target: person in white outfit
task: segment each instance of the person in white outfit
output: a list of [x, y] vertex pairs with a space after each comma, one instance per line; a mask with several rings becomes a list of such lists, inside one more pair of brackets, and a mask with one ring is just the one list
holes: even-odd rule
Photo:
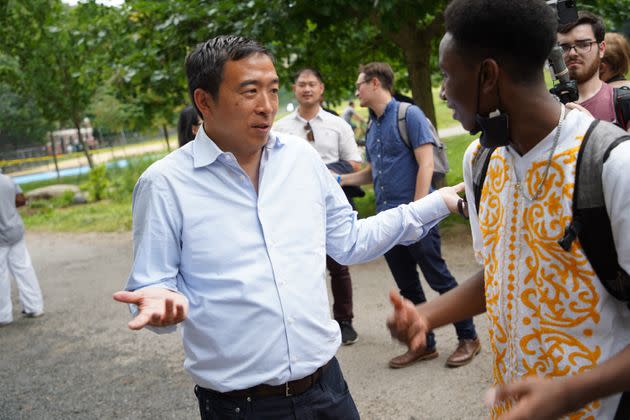
[[13, 321], [11, 295], [11, 285], [9, 273], [15, 278], [19, 293], [19, 298], [24, 316], [29, 317], [38, 317], [43, 315], [43, 296], [24, 239], [24, 226], [16, 207], [24, 205], [26, 201], [21, 189], [11, 178], [0, 172], [0, 326], [9, 324]]

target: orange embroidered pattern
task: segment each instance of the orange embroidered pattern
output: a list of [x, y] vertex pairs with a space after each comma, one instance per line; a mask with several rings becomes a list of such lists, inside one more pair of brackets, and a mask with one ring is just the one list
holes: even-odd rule
[[[526, 201], [516, 186], [513, 177], [512, 158], [504, 147], [495, 151], [490, 162], [480, 202], [479, 219], [482, 234], [487, 313], [491, 324], [490, 341], [494, 356], [493, 377], [497, 384], [507, 383], [529, 375], [560, 377], [593, 368], [601, 359], [602, 351], [593, 332], [600, 321], [598, 281], [577, 240], [569, 252], [565, 251], [557, 244], [570, 220], [576, 160], [581, 138], [577, 138], [570, 148], [555, 154], [539, 198], [533, 202]], [[528, 195], [533, 196], [541, 182], [547, 162], [543, 159], [530, 165], [523, 181]], [[580, 419], [592, 418], [601, 402], [595, 401], [569, 417]], [[492, 416], [497, 417], [510, 409], [510, 403], [494, 407]]]

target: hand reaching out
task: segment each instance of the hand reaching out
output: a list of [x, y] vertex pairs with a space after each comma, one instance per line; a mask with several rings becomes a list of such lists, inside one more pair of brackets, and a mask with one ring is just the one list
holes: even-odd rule
[[409, 301], [405, 299], [395, 290], [391, 290], [389, 295], [391, 303], [394, 307], [394, 312], [387, 318], [387, 325], [393, 338], [405, 343], [413, 351], [419, 351], [426, 346], [426, 335], [429, 331], [428, 320], [417, 311], [416, 307]]
[[463, 182], [453, 186], [449, 186], [439, 189], [438, 191], [448, 208], [451, 213], [459, 213], [458, 206], [458, 202], [463, 199], [458, 195], [466, 190]]
[[134, 319], [128, 323], [128, 327], [133, 330], [137, 330], [141, 329], [147, 325], [160, 327], [174, 325], [183, 321], [187, 317], [188, 311], [188, 301], [183, 295], [164, 288], [156, 287], [147, 287], [133, 292], [125, 291], [121, 291], [114, 293], [113, 297], [115, 301], [137, 305], [138, 309], [138, 313]]
[[528, 377], [522, 380], [506, 385], [501, 385], [487, 391], [484, 399], [486, 404], [490, 408], [494, 405], [504, 401], [512, 400], [512, 407], [509, 412], [499, 418], [503, 420], [526, 420], [534, 418], [538, 420], [554, 420], [574, 410], [570, 407], [569, 397], [565, 391], [562, 380], [556, 380], [539, 377]]

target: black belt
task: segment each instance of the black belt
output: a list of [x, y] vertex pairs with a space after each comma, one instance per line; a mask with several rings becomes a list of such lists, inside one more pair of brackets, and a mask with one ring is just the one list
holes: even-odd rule
[[198, 386], [197, 389], [200, 393], [207, 393], [234, 398], [259, 397], [284, 396], [291, 396], [303, 394], [319, 381], [324, 371], [330, 363], [330, 361], [323, 366], [319, 368], [312, 374], [301, 379], [295, 380], [279, 385], [260, 384], [246, 389], [226, 392], [220, 392]]

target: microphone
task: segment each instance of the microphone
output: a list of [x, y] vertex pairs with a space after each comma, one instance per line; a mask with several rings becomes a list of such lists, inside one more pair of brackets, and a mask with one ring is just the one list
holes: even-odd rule
[[563, 49], [559, 46], [554, 46], [548, 58], [552, 73], [553, 76], [559, 83], [549, 90], [550, 92], [558, 97], [562, 103], [574, 102], [578, 100], [579, 96], [577, 88], [577, 82], [570, 79], [568, 68], [566, 66], [563, 56]]

